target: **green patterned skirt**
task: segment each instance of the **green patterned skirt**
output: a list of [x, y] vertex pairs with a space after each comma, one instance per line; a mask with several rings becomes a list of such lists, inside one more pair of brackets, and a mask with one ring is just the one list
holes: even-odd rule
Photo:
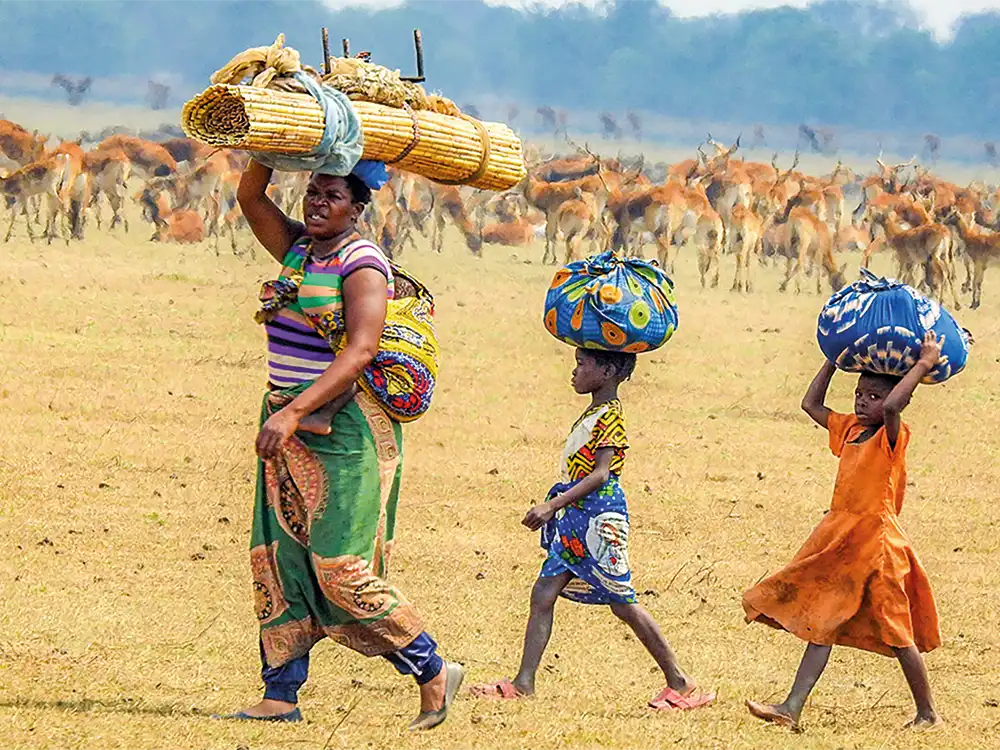
[[[297, 432], [284, 444], [279, 457], [259, 462], [251, 544], [251, 561], [256, 612], [267, 664], [275, 668], [308, 652], [324, 635], [366, 656], [379, 656], [405, 647], [423, 631], [423, 623], [415, 608], [386, 580], [402, 466], [402, 431], [369, 396], [361, 392], [334, 416], [331, 435], [323, 436]], [[273, 391], [265, 394], [260, 423], [287, 404], [310, 383]]]

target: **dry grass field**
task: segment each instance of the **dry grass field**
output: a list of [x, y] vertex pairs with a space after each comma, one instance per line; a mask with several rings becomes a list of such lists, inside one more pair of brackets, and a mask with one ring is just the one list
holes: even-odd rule
[[[722, 289], [699, 289], [693, 254], [682, 254], [676, 276], [681, 327], [666, 350], [641, 357], [636, 377], [623, 390], [633, 444], [624, 479], [633, 514], [633, 559], [638, 590], [693, 676], [720, 695], [716, 706], [687, 714], [653, 714], [644, 705], [662, 684], [642, 646], [606, 610], [561, 602], [535, 699], [502, 704], [461, 697], [444, 727], [416, 736], [404, 731], [416, 708], [414, 688], [382, 660], [367, 660], [327, 641], [317, 645], [302, 705], [305, 724], [273, 726], [213, 721], [207, 715], [241, 708], [259, 696], [258, 661], [248, 561], [256, 420], [265, 377], [263, 332], [252, 320], [259, 283], [275, 271], [272, 263], [216, 255], [207, 247], [155, 246], [135, 215], [132, 235], [92, 233], [87, 243], [31, 245], [20, 235], [0, 252], [0, 546], [0, 746], [26, 748], [676, 748], [979, 748], [996, 744], [1000, 729], [998, 541], [1000, 326], [1000, 271], [988, 274], [982, 309], [958, 317], [978, 338], [968, 370], [947, 384], [920, 388], [905, 417], [914, 430], [904, 523], [932, 579], [941, 614], [944, 646], [927, 658], [945, 727], [919, 734], [899, 730], [913, 712], [901, 672], [892, 659], [839, 649], [806, 709], [804, 736], [760, 724], [743, 709], [744, 697], [779, 698], [790, 683], [802, 649], [794, 636], [743, 623], [740, 592], [789, 559], [828, 506], [837, 463], [797, 405], [821, 358], [813, 333], [823, 296], [778, 294], [778, 270], [757, 269], [757, 294], [729, 294], [732, 258], [724, 258]], [[444, 357], [438, 395], [430, 415], [405, 429], [405, 469], [393, 577], [421, 609], [445, 656], [467, 664], [470, 682], [513, 675], [519, 657], [528, 592], [542, 558], [537, 536], [518, 524], [555, 478], [563, 434], [585, 404], [568, 386], [573, 353], [543, 331], [540, 306], [553, 269], [538, 265], [542, 253], [487, 247], [484, 260], [471, 258], [453, 234], [442, 256], [410, 251], [400, 260], [435, 291]], [[853, 377], [837, 375], [830, 401], [850, 410]]]

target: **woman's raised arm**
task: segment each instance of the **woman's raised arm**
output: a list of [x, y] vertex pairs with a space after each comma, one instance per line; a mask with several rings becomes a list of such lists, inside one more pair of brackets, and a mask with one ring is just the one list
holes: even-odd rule
[[237, 192], [237, 200], [243, 214], [256, 238], [269, 253], [279, 262], [283, 262], [286, 254], [292, 245], [305, 231], [304, 225], [290, 218], [276, 206], [266, 193], [272, 173], [271, 169], [251, 159], [242, 173]]

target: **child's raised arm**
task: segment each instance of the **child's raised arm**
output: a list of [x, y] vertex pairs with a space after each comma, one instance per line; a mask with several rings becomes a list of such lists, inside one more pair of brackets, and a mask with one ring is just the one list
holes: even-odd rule
[[828, 416], [832, 411], [824, 405], [825, 399], [832, 377], [836, 370], [835, 364], [827, 359], [812, 381], [801, 403], [801, 408], [818, 424], [827, 429], [828, 424]]
[[889, 445], [894, 448], [899, 432], [901, 421], [900, 416], [901, 412], [908, 404], [915, 389], [922, 379], [937, 363], [940, 357], [944, 337], [939, 341], [933, 331], [927, 331], [921, 345], [920, 354], [918, 361], [892, 390], [883, 402], [883, 420]]

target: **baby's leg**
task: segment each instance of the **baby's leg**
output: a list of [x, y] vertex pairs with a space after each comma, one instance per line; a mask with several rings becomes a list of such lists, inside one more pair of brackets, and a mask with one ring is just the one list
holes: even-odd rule
[[916, 717], [905, 727], [932, 726], [942, 723], [934, 707], [926, 667], [922, 656], [914, 645], [904, 648], [892, 648], [901, 666], [915, 702], [917, 710]]
[[616, 604], [611, 605], [612, 612], [629, 626], [663, 671], [668, 686], [682, 694], [686, 694], [696, 685], [683, 671], [678, 664], [676, 655], [662, 634], [656, 622], [644, 607], [638, 604]]
[[332, 431], [331, 425], [334, 416], [353, 398], [357, 391], [357, 385], [354, 384], [340, 395], [305, 417], [299, 422], [298, 431], [322, 435], [329, 435]]
[[523, 695], [532, 695], [535, 691], [535, 676], [543, 654], [551, 634], [555, 602], [562, 591], [573, 577], [568, 571], [551, 577], [539, 577], [534, 585], [531, 595], [531, 610], [525, 634], [522, 658], [518, 674], [513, 681], [515, 688]]
[[760, 718], [796, 728], [805, 702], [825, 668], [832, 650], [831, 646], [809, 643], [803, 656], [790, 692], [783, 703], [774, 705], [766, 705], [747, 700], [747, 705], [751, 713]]

